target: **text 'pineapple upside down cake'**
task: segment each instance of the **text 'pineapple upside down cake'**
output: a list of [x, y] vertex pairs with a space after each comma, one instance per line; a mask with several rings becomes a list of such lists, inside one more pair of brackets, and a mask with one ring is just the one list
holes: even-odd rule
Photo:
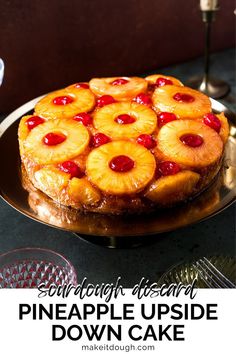
[[94, 78], [88, 83], [78, 83], [49, 94], [36, 104], [34, 114], [22, 117], [19, 127], [19, 140], [22, 163], [28, 179], [34, 186], [59, 203], [79, 210], [114, 214], [147, 212], [156, 208], [170, 206], [177, 202], [189, 199], [205, 188], [218, 172], [221, 166], [224, 148], [229, 132], [229, 125], [223, 113], [216, 115], [212, 113], [210, 99], [202, 93], [186, 87], [177, 78], [161, 75], [152, 75], [145, 78], [131, 77]]

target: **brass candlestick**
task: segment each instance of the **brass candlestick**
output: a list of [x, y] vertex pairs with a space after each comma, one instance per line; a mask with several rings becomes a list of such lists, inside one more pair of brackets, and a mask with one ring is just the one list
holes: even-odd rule
[[186, 84], [191, 87], [199, 90], [204, 93], [213, 98], [221, 98], [227, 95], [230, 89], [230, 87], [226, 82], [216, 78], [214, 78], [209, 75], [210, 69], [210, 53], [211, 31], [211, 27], [212, 23], [215, 19], [216, 12], [219, 8], [218, 5], [218, 1], [214, 0], [200, 0], [200, 6], [202, 14], [202, 19], [205, 25], [205, 44], [204, 67], [204, 74], [200, 76], [196, 76], [189, 79], [189, 80]]

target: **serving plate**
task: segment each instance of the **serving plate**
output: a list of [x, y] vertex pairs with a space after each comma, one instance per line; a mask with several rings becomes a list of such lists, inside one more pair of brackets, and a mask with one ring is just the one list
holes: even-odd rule
[[175, 207], [167, 209], [157, 209], [156, 212], [148, 215], [124, 216], [117, 216], [101, 215], [93, 213], [80, 213], [70, 208], [61, 206], [57, 204], [44, 194], [33, 188], [27, 188], [28, 192], [24, 189], [21, 175], [20, 160], [17, 136], [17, 131], [20, 118], [24, 115], [31, 113], [35, 105], [43, 96], [41, 96], [23, 105], [8, 116], [0, 125], [0, 165], [2, 168], [0, 175], [0, 195], [6, 202], [18, 211], [35, 220], [50, 226], [73, 232], [83, 236], [89, 240], [99, 236], [104, 238], [109, 237], [115, 238], [120, 237], [143, 236], [154, 235], [174, 230], [178, 228], [198, 222], [210, 217], [220, 212], [233, 203], [236, 199], [236, 119], [234, 114], [227, 109], [224, 105], [217, 101], [212, 99], [212, 106], [214, 111], [218, 113], [223, 111], [229, 119], [231, 124], [229, 140], [226, 147], [224, 162], [221, 172], [209, 187], [202, 193], [190, 201], [180, 204]]

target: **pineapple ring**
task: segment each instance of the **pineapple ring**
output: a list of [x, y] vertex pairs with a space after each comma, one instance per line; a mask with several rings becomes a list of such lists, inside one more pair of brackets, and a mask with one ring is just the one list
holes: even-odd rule
[[59, 169], [54, 166], [49, 165], [42, 168], [35, 172], [34, 175], [35, 184], [37, 187], [39, 189], [45, 193], [52, 198], [53, 198], [59, 201], [60, 199], [60, 195], [63, 189], [66, 188], [69, 182], [70, 176], [69, 174], [59, 170]]
[[[103, 145], [91, 151], [87, 158], [86, 171], [89, 180], [106, 194], [119, 195], [137, 193], [144, 189], [154, 176], [156, 165], [155, 159], [151, 152], [142, 146], [135, 143], [124, 141], [115, 141]], [[134, 161], [134, 166], [129, 172], [116, 172], [110, 169], [109, 164], [112, 159], [113, 158], [120, 155], [126, 155]]]
[[[207, 166], [216, 162], [221, 157], [223, 148], [223, 143], [217, 132], [200, 122], [192, 120], [175, 120], [164, 125], [160, 130], [158, 134], [158, 148], [165, 157], [170, 160], [183, 165], [194, 168], [199, 168]], [[186, 134], [196, 134], [203, 138], [203, 144], [197, 147], [191, 147], [184, 144], [180, 141], [180, 137]]]
[[100, 200], [101, 199], [101, 195], [99, 191], [93, 187], [89, 181], [84, 177], [85, 178], [79, 178], [73, 177], [69, 182], [68, 189], [68, 193], [72, 200], [73, 200], [77, 203], [80, 203], [84, 205], [93, 205], [97, 204]]
[[221, 128], [219, 134], [224, 144], [226, 143], [229, 135], [229, 125], [228, 121], [223, 112], [221, 113], [217, 115], [216, 115], [220, 121], [221, 123]]
[[30, 118], [34, 116], [32, 115], [27, 115], [23, 117], [22, 117], [19, 124], [18, 135], [19, 139], [22, 141], [26, 139], [30, 131], [27, 126], [26, 123], [26, 121]]
[[[24, 149], [23, 145], [24, 141], [27, 137], [29, 133], [33, 127], [30, 130], [29, 128], [27, 124], [26, 124], [29, 119], [33, 117], [35, 117], [35, 115], [27, 115], [23, 117], [22, 117], [19, 124], [18, 131], [18, 137], [19, 141], [20, 153], [23, 154], [23, 149]], [[42, 123], [39, 123], [36, 125], [40, 124]], [[44, 122], [44, 118], [43, 121], [41, 122]], [[40, 116], [39, 118], [41, 118]]]
[[26, 124], [26, 121], [34, 115], [27, 115], [21, 118], [18, 129], [18, 132], [19, 148], [21, 156], [24, 152], [24, 141], [27, 137], [29, 133], [29, 130]]
[[171, 203], [175, 202], [180, 201], [191, 195], [193, 193], [194, 189], [200, 178], [199, 174], [192, 171], [185, 170], [180, 172], [175, 175], [171, 175], [162, 177], [153, 182], [149, 187], [145, 195], [146, 197], [154, 202], [165, 204], [167, 204], [171, 199]]
[[[133, 99], [136, 95], [142, 92], [145, 93], [147, 90], [148, 83], [143, 78], [135, 77], [110, 77], [108, 78], [95, 78], [90, 80], [89, 84], [91, 91], [95, 94], [99, 96], [106, 95], [110, 95], [114, 98], [120, 101]], [[112, 82], [119, 78], [124, 79], [129, 81], [122, 85], [111, 85]]]
[[[135, 138], [142, 134], [152, 134], [156, 128], [157, 122], [157, 118], [155, 112], [150, 108], [144, 105], [139, 104], [134, 102], [119, 102], [107, 105], [101, 108], [95, 113], [93, 122], [96, 129], [105, 134], [115, 139], [130, 138]], [[130, 124], [118, 124], [115, 120], [118, 116], [123, 114], [127, 114], [135, 118], [135, 122]]]
[[[75, 84], [66, 88], [56, 91], [55, 91], [47, 95], [38, 102], [35, 107], [35, 114], [47, 119], [65, 118], [69, 118], [75, 115], [80, 112], [87, 112], [93, 109], [95, 102], [95, 97], [93, 93], [89, 89], [85, 89], [81, 87], [76, 88]], [[73, 99], [73, 102], [65, 105], [57, 105], [52, 102], [57, 97], [62, 96], [68, 96]]]
[[168, 76], [160, 74], [153, 74], [155, 75], [150, 75], [146, 77], [145, 76], [145, 80], [147, 80], [149, 84], [155, 84], [157, 79], [160, 78], [164, 78], [172, 81], [173, 83], [173, 85], [178, 86], [183, 86], [182, 82], [175, 78], [171, 76]]
[[[32, 130], [24, 142], [24, 150], [31, 158], [35, 162], [39, 164], [48, 164], [59, 163], [73, 158], [80, 154], [85, 150], [89, 143], [90, 136], [88, 130], [80, 123], [73, 120], [64, 120], [56, 119], [54, 120], [50, 120], [44, 123], [39, 125]], [[66, 140], [60, 144], [52, 146], [48, 146], [43, 143], [42, 140], [45, 135], [52, 132], [57, 133], [61, 133], [66, 136]]]
[[[211, 111], [211, 103], [209, 98], [205, 95], [197, 91], [187, 87], [179, 87], [172, 85], [167, 85], [162, 87], [156, 88], [154, 92], [152, 97], [154, 106], [157, 112], [170, 112], [176, 114], [179, 118], [186, 119], [192, 119], [199, 118], [207, 113]], [[178, 93], [190, 95], [194, 98], [194, 102], [180, 102], [174, 99], [173, 96]]]

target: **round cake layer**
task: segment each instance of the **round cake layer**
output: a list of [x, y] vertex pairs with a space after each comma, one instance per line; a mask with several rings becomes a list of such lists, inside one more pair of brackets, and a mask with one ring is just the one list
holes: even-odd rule
[[156, 74], [145, 79], [122, 77], [93, 79], [88, 83], [78, 83], [50, 94], [37, 103], [33, 115], [22, 117], [19, 126], [19, 143], [22, 162], [28, 178], [33, 185], [58, 203], [81, 210], [109, 214], [136, 213], [147, 212], [159, 207], [171, 206], [177, 202], [187, 200], [200, 192], [209, 184], [220, 169], [224, 148], [229, 132], [228, 122], [223, 113], [216, 115], [211, 112], [211, 105], [208, 97], [184, 86], [180, 81], [172, 77]]

